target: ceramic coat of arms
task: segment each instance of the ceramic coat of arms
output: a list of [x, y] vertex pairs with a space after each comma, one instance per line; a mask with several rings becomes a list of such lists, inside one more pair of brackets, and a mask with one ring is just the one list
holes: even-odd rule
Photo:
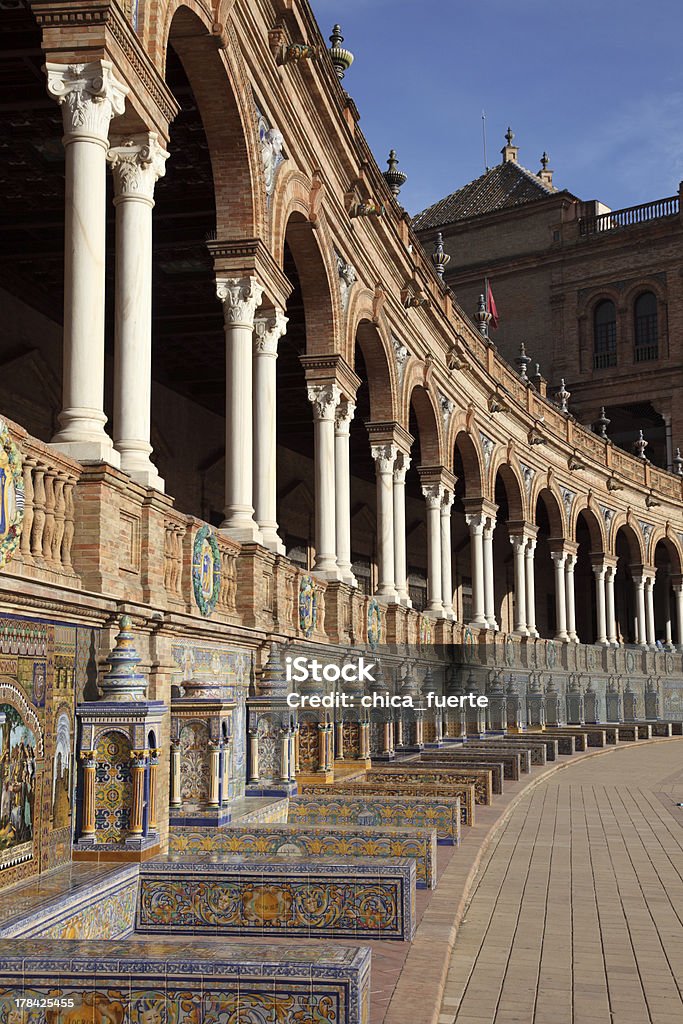
[[15, 552], [19, 544], [24, 514], [24, 487], [21, 456], [17, 447], [10, 435], [6, 423], [0, 419], [0, 567], [6, 564]]
[[203, 616], [210, 616], [217, 603], [220, 591], [221, 573], [221, 565], [220, 554], [215, 534], [205, 525], [199, 531], [195, 539], [193, 550], [192, 575], [193, 591], [198, 608]]
[[299, 624], [300, 628], [306, 637], [310, 637], [315, 629], [317, 621], [317, 595], [314, 580], [310, 575], [305, 575], [300, 578], [299, 593]]
[[373, 650], [378, 646], [381, 640], [381, 615], [379, 603], [373, 597], [368, 604], [367, 621], [367, 631], [368, 643]]

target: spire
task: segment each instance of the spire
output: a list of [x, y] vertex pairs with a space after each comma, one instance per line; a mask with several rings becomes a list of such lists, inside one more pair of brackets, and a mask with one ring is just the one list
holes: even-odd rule
[[541, 167], [537, 175], [548, 187], [552, 187], [553, 170], [549, 168], [549, 157], [546, 151], [544, 151], [540, 159]]
[[505, 136], [506, 144], [501, 151], [503, 158], [503, 163], [512, 162], [518, 163], [519, 148], [512, 144], [515, 137], [509, 125]]

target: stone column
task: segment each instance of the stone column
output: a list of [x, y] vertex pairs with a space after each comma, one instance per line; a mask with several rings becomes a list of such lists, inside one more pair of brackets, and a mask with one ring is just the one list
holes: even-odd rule
[[441, 502], [440, 517], [441, 578], [442, 582], [442, 595], [444, 618], [454, 619], [453, 602], [451, 513], [454, 500], [454, 493], [446, 488]]
[[577, 556], [575, 552], [567, 552], [565, 564], [566, 606], [566, 628], [569, 640], [574, 642], [578, 642], [578, 636], [576, 630], [575, 603], [575, 579], [574, 572], [577, 560]]
[[677, 643], [679, 651], [683, 649], [683, 581], [679, 576], [672, 584], [674, 594], [676, 609]]
[[208, 804], [215, 807], [219, 806], [220, 774], [220, 747], [216, 744], [209, 744], [209, 785]]
[[343, 728], [343, 721], [337, 721], [335, 724], [335, 734], [336, 743], [335, 760], [344, 760], [344, 751]]
[[606, 568], [603, 562], [601, 561], [593, 564], [593, 571], [595, 578], [597, 637], [595, 641], [599, 644], [604, 645], [608, 644], [607, 633], [606, 598], [606, 588], [605, 584], [606, 574]]
[[130, 753], [131, 763], [132, 801], [129, 830], [132, 835], [142, 835], [143, 831], [144, 788], [146, 761], [146, 751], [135, 750]]
[[106, 185], [106, 159], [110, 121], [124, 112], [127, 88], [114, 77], [112, 64], [104, 59], [85, 64], [45, 64], [48, 92], [62, 107], [65, 155], [65, 225], [63, 383], [62, 410], [59, 416], [60, 429], [52, 441], [62, 451], [76, 459], [108, 462], [118, 467], [119, 459], [105, 430], [104, 395], [105, 263]]
[[377, 532], [378, 580], [376, 595], [394, 604], [398, 599], [394, 577], [394, 520], [393, 497], [393, 473], [397, 452], [396, 445], [389, 443], [371, 445], [371, 455], [375, 463], [377, 487], [376, 510]]
[[83, 789], [82, 812], [82, 822], [80, 838], [92, 838], [96, 835], [95, 818], [95, 791], [96, 753], [93, 749], [89, 751], [81, 751], [80, 756], [83, 761]]
[[159, 143], [156, 133], [149, 133], [113, 139], [108, 155], [113, 174], [116, 215], [115, 338], [114, 417], [114, 444], [120, 455], [120, 468], [138, 483], [163, 491], [164, 483], [150, 459], [152, 352], [152, 213], [154, 205], [154, 190], [157, 179], [164, 175], [168, 154]]
[[149, 789], [148, 828], [149, 832], [157, 832], [157, 786], [159, 759], [160, 750], [156, 749], [150, 750]]
[[[473, 605], [472, 609], [473, 617], [471, 625], [483, 629], [489, 628], [485, 614], [484, 596], [485, 592], [483, 535], [485, 522], [487, 517], [482, 513], [466, 515], [466, 522], [470, 531], [472, 583], [473, 593]], [[491, 574], [494, 567], [491, 562]]]
[[442, 616], [444, 611], [442, 596], [441, 526], [440, 521], [441, 504], [444, 496], [444, 486], [439, 483], [423, 483], [422, 492], [425, 497], [427, 512], [428, 580], [427, 578], [428, 601], [427, 610]]
[[515, 598], [514, 605], [514, 631], [520, 635], [527, 636], [528, 632], [526, 620], [526, 591], [525, 568], [525, 551], [527, 539], [524, 535], [513, 535], [509, 537], [513, 548]]
[[484, 616], [489, 629], [497, 631], [499, 627], [495, 615], [494, 573], [493, 550], [493, 537], [496, 526], [496, 519], [492, 516], [486, 516], [482, 535], [483, 557]]
[[536, 639], [539, 635], [536, 625], [535, 590], [535, 571], [534, 567], [535, 557], [535, 551], [537, 542], [535, 537], [527, 537], [527, 542], [525, 552], [526, 607], [528, 635]]
[[633, 576], [633, 581], [635, 593], [636, 613], [636, 642], [642, 646], [647, 646], [647, 629], [644, 588], [645, 584], [645, 576]]
[[327, 761], [327, 733], [325, 723], [319, 722], [317, 726], [318, 732], [318, 771], [322, 772], [326, 771]]
[[352, 571], [351, 552], [350, 491], [350, 466], [349, 451], [350, 425], [355, 412], [355, 404], [349, 399], [342, 397], [335, 413], [335, 494], [336, 516], [336, 543], [337, 563], [342, 580], [350, 586], [357, 587], [357, 581]]
[[254, 277], [232, 278], [218, 277], [217, 282], [217, 294], [223, 305], [226, 346], [226, 373], [225, 516], [220, 528], [224, 534], [238, 541], [248, 543], [262, 543], [262, 536], [254, 519], [253, 484], [252, 340], [255, 312], [261, 301], [263, 289]]
[[335, 471], [335, 421], [336, 409], [341, 399], [341, 391], [336, 383], [308, 384], [308, 397], [313, 406], [314, 422], [315, 504], [315, 540], [316, 556], [314, 570], [327, 579], [339, 579], [339, 571], [336, 560]]
[[413, 607], [409, 595], [407, 572], [406, 531], [405, 508], [405, 478], [411, 463], [410, 454], [399, 450], [394, 464], [393, 481], [394, 542], [394, 569], [396, 589], [400, 603], [407, 607]]
[[256, 317], [254, 321], [253, 348], [253, 440], [254, 444], [253, 491], [255, 519], [261, 534], [264, 546], [279, 554], [285, 554], [285, 548], [278, 534], [276, 499], [277, 491], [276, 450], [276, 383], [277, 349], [280, 338], [285, 334], [288, 319], [280, 308], [275, 308], [269, 315]]
[[289, 781], [289, 730], [284, 728], [281, 732], [281, 747], [280, 770], [280, 778], [284, 781]]
[[181, 785], [181, 754], [180, 743], [177, 741], [172, 743], [171, 750], [170, 783], [170, 796], [169, 805], [176, 808], [182, 806]]
[[606, 615], [606, 631], [608, 644], [614, 646], [618, 646], [617, 629], [615, 609], [615, 588], [616, 566], [607, 564], [605, 571], [605, 593]]
[[654, 649], [656, 639], [654, 606], [654, 576], [649, 575], [645, 577], [645, 593], [646, 615], [646, 633], [648, 646]]
[[257, 729], [249, 730], [249, 782], [259, 781], [259, 742]]
[[556, 634], [555, 639], [562, 642], [567, 642], [569, 638], [567, 631], [566, 602], [565, 563], [567, 555], [565, 551], [552, 551], [551, 556], [554, 564], [555, 576], [556, 606]]

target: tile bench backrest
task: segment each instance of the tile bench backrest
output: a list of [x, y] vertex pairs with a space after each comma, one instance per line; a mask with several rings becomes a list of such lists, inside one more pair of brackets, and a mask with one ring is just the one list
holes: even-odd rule
[[457, 844], [460, 838], [460, 801], [458, 797], [450, 798], [425, 797], [396, 799], [377, 795], [357, 796], [340, 794], [327, 788], [324, 792], [291, 797], [289, 801], [289, 822], [293, 824], [370, 825], [381, 828], [389, 826], [412, 826], [436, 829], [438, 843]]
[[457, 783], [472, 784], [475, 788], [475, 802], [484, 805], [491, 805], [493, 795], [491, 773], [486, 770], [473, 770], [469, 771], [452, 769], [406, 768], [394, 767], [368, 771], [366, 778], [369, 783], [378, 784], [385, 782], [403, 781], [421, 784]]
[[[350, 782], [334, 784], [334, 794], [366, 796], [371, 795], [380, 795], [386, 797], [402, 798], [403, 796], [414, 797], [450, 797], [457, 796], [460, 800], [461, 824], [469, 826], [474, 824], [475, 810], [475, 787], [471, 784], [442, 783], [437, 786], [430, 783], [423, 784], [402, 782], [403, 781], [392, 782], [386, 781], [379, 784]], [[302, 795], [330, 793], [329, 787], [306, 784], [301, 787]]]

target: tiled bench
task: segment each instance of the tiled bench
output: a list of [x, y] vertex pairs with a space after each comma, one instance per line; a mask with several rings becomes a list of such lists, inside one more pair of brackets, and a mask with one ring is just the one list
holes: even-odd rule
[[444, 753], [440, 751], [438, 754], [425, 753], [420, 756], [419, 761], [414, 763], [415, 767], [445, 768], [458, 769], [465, 771], [472, 769], [483, 769], [491, 772], [492, 780], [492, 791], [494, 795], [501, 795], [504, 790], [504, 779], [514, 780], [519, 778], [519, 756], [511, 755], [507, 757], [494, 755], [488, 757], [485, 753], [468, 755]]
[[168, 855], [140, 866], [140, 890], [136, 918], [136, 934], [151, 934], [238, 936], [283, 936], [289, 938], [339, 938], [411, 940], [415, 929], [415, 863], [413, 859], [391, 858], [364, 862], [358, 858], [263, 857], [257, 860], [216, 855], [204, 860]]
[[282, 1008], [287, 1008], [287, 1021], [333, 1021], [337, 1024], [368, 1024], [370, 1009], [370, 951], [367, 947], [298, 942], [290, 946], [256, 943], [202, 944], [201, 940], [173, 942], [163, 938], [152, 941], [74, 942], [68, 944], [39, 940], [4, 943], [0, 957], [0, 1015], [9, 1020], [17, 1013], [14, 998], [53, 998], [58, 983], [60, 999], [73, 1000], [73, 1008], [54, 1016], [75, 1021], [136, 1020], [195, 1020], [198, 1012], [194, 998], [186, 1016], [180, 1009], [189, 992], [200, 997], [203, 1020], [264, 1021], [284, 1020]]
[[215, 854], [255, 858], [263, 856], [359, 858], [369, 861], [378, 858], [397, 857], [414, 859], [416, 864], [416, 879], [418, 887], [431, 889], [436, 887], [436, 831], [432, 828], [402, 827], [384, 827], [380, 830], [372, 826], [274, 823], [265, 825], [234, 826], [230, 825], [221, 828], [199, 827], [175, 828], [170, 835], [169, 853], [197, 857]]
[[580, 754], [587, 751], [589, 745], [588, 734], [584, 729], [549, 726], [547, 730], [550, 736], [557, 738], [564, 736], [568, 736], [574, 738], [575, 751]]
[[475, 818], [475, 787], [471, 784], [441, 784], [437, 786], [430, 784], [413, 784], [399, 781], [391, 783], [387, 781], [383, 784], [374, 784], [353, 782], [335, 783], [333, 787], [306, 784], [301, 787], [303, 795], [326, 793], [361, 796], [375, 795], [401, 798], [405, 796], [415, 798], [424, 797], [428, 799], [447, 797], [458, 797], [460, 801], [461, 823], [467, 826], [473, 825]]
[[457, 845], [460, 840], [461, 823], [460, 802], [459, 797], [404, 797], [398, 798], [375, 795], [358, 796], [338, 794], [336, 786], [322, 789], [312, 794], [289, 797], [289, 822], [293, 824], [370, 825], [381, 828], [389, 826], [412, 826], [435, 829], [438, 843], [442, 844]]
[[369, 770], [366, 777], [368, 783], [381, 785], [386, 783], [401, 782], [420, 784], [470, 784], [475, 786], [475, 802], [484, 805], [491, 805], [493, 797], [491, 774], [490, 770], [480, 770], [460, 771], [453, 769], [443, 769], [387, 767], [387, 768]]

